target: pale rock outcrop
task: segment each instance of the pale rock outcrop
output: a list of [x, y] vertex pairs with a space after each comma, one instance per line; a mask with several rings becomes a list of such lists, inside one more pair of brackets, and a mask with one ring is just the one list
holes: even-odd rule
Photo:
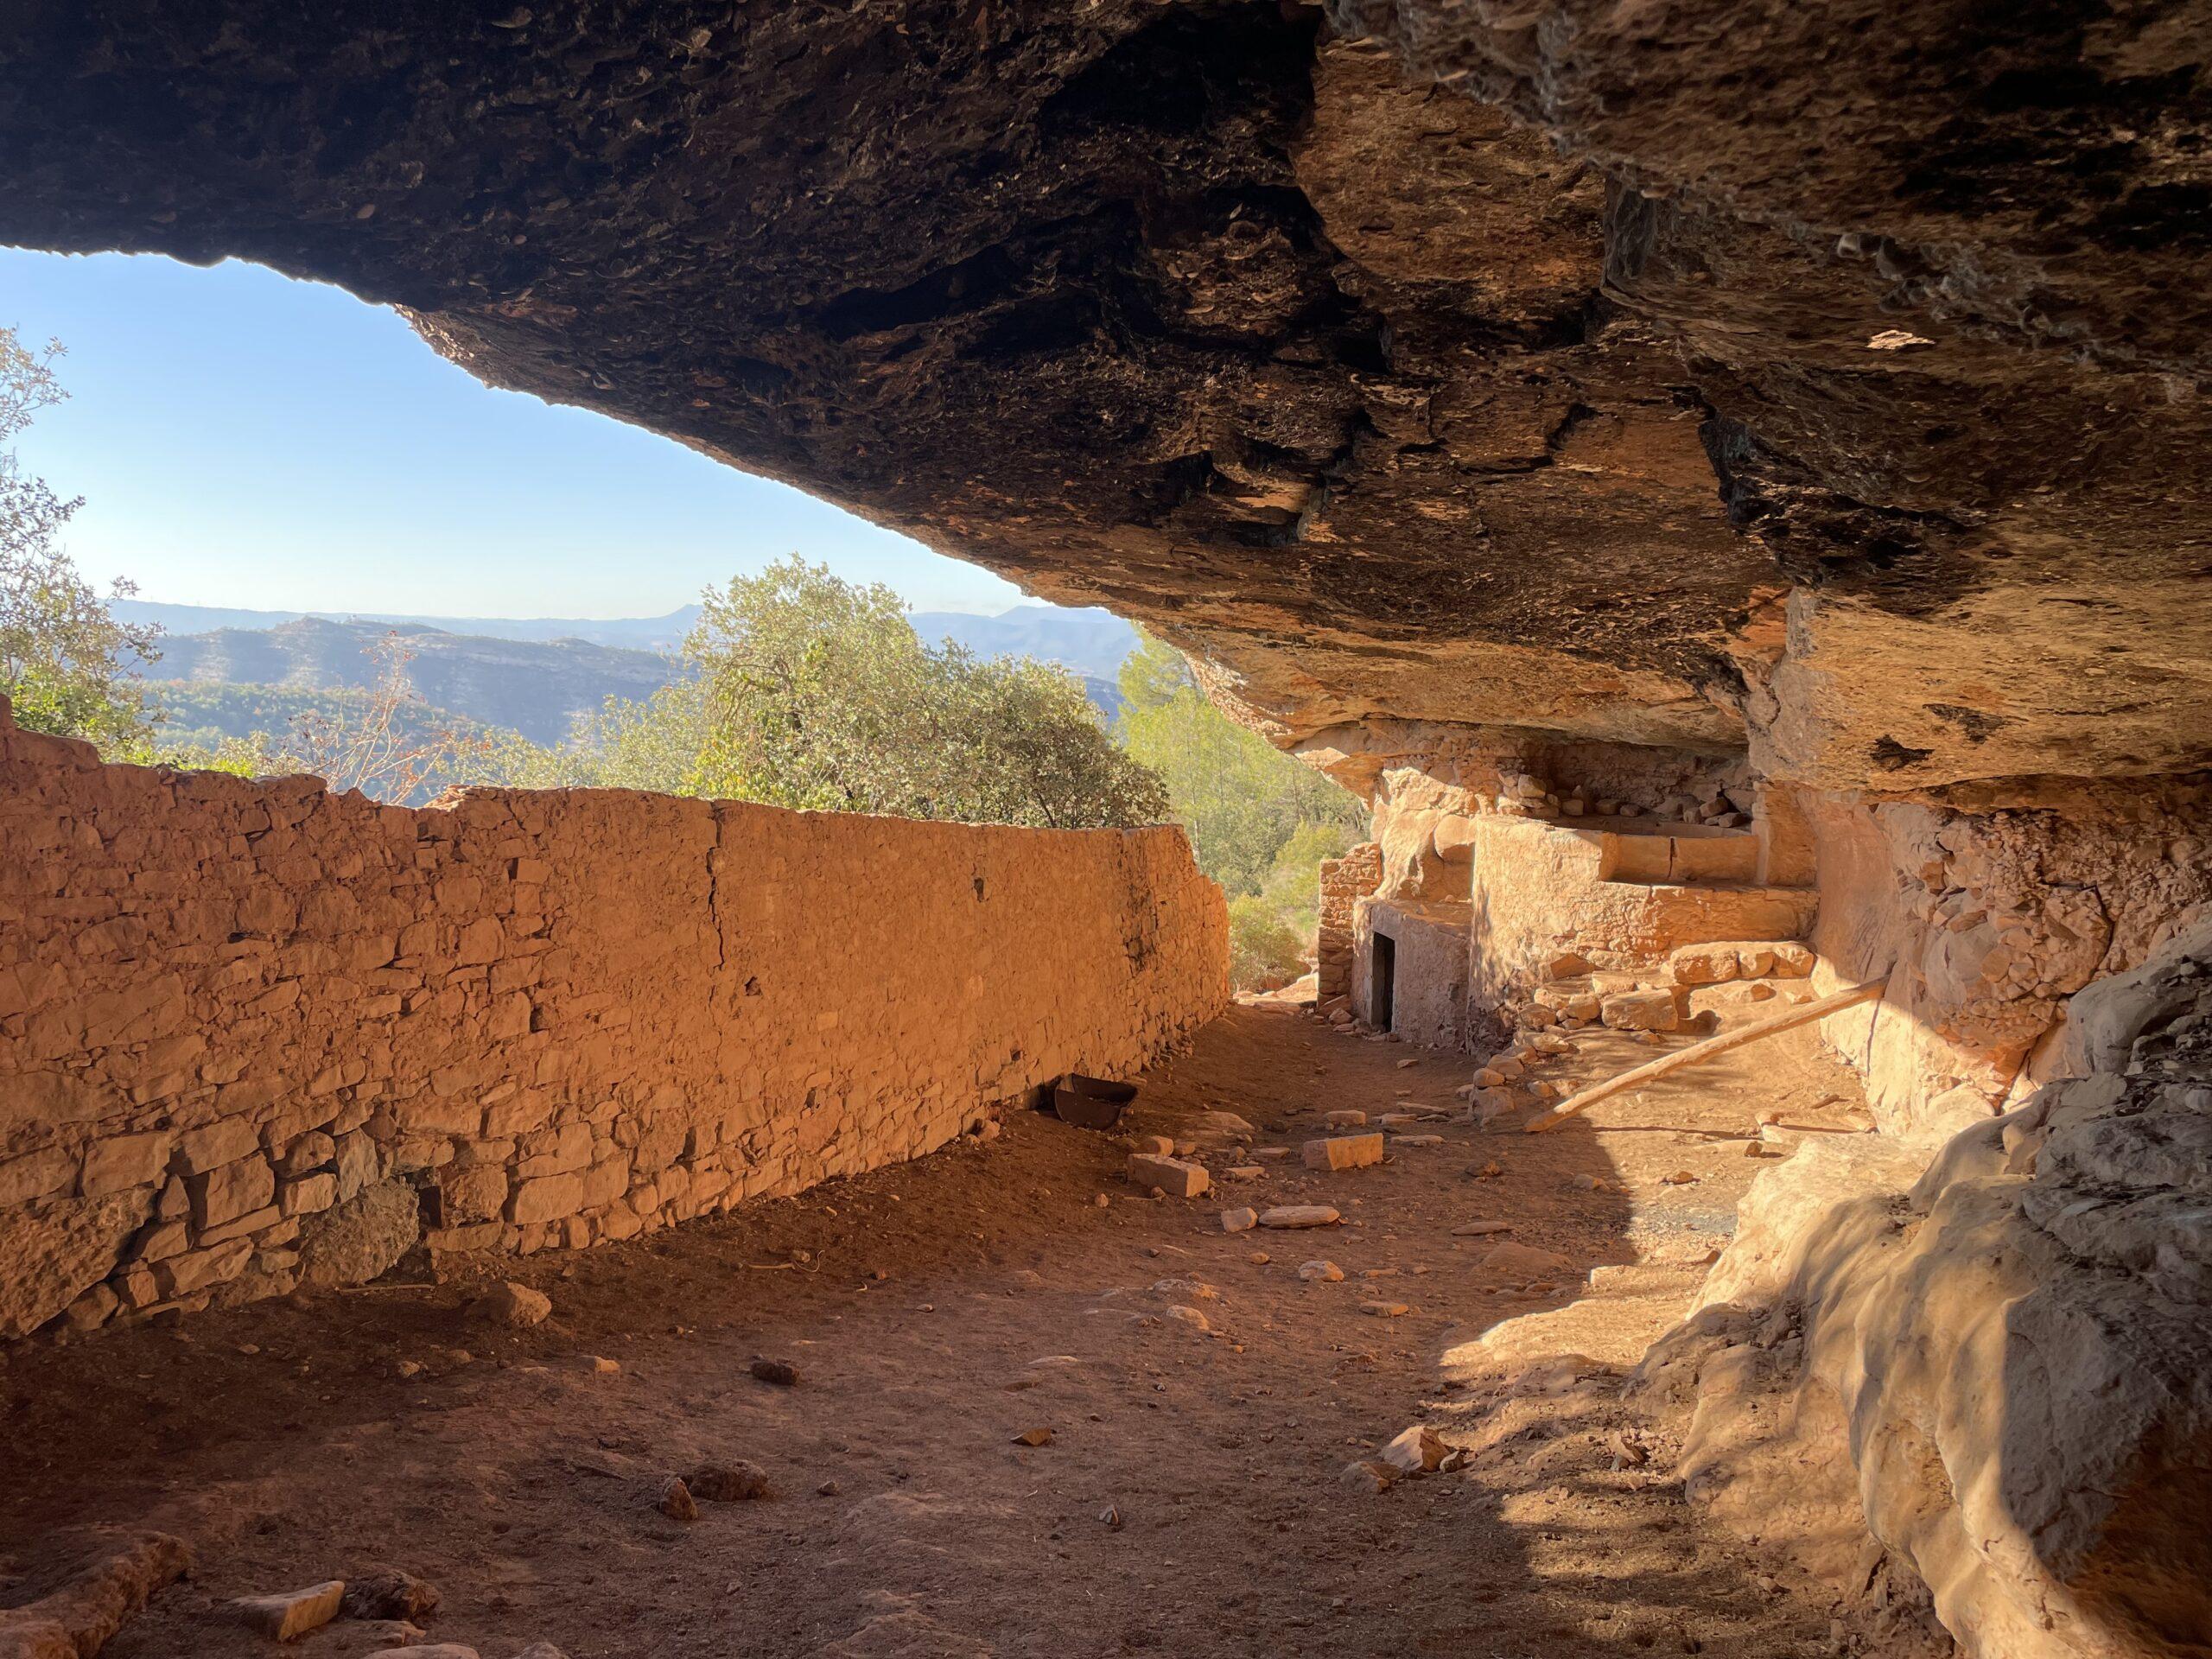
[[20, 1335], [35, 1329], [61, 1313], [83, 1293], [103, 1281], [121, 1262], [128, 1240], [147, 1217], [155, 1194], [148, 1186], [94, 1198], [46, 1198], [19, 1206], [0, 1206], [0, 1338]]
[[315, 1217], [302, 1230], [301, 1240], [301, 1276], [305, 1283], [324, 1287], [364, 1283], [383, 1275], [420, 1241], [423, 1233], [420, 1204], [414, 1189], [401, 1180], [385, 1180], [368, 1187], [346, 1203]]
[[1684, 1468], [1691, 1493], [1857, 1592], [1871, 1575], [1866, 1534], [1924, 1586], [1942, 1621], [1978, 1659], [2177, 1659], [2212, 1642], [2212, 923], [2199, 923], [2137, 971], [2101, 981], [2075, 997], [2063, 1050], [2082, 1075], [2046, 1084], [2025, 1106], [1956, 1135], [1923, 1173], [1910, 1151], [1876, 1138], [1809, 1146], [1759, 1179], [1693, 1319], [1652, 1350], [1639, 1374], [1644, 1387], [1694, 1407]]

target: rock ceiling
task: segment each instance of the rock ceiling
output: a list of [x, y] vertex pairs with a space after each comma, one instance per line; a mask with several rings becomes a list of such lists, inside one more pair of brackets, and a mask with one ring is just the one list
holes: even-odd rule
[[1966, 0], [1339, 0], [1336, 7], [1169, 0], [733, 4], [610, 0], [459, 7], [435, 0], [17, 1], [0, 36], [0, 238], [38, 247], [245, 257], [406, 308], [429, 343], [488, 380], [637, 422], [1000, 570], [1045, 598], [1111, 605], [1203, 655], [1212, 683], [1285, 743], [1363, 724], [1451, 721], [1751, 753], [1767, 771], [1831, 786], [1916, 791], [1970, 779], [2171, 772], [2212, 765], [2212, 554], [2204, 506], [2212, 5], [1975, 5]]

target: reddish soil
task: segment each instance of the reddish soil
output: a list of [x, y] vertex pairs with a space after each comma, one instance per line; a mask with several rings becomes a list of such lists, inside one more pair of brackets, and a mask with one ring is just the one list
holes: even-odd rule
[[[1668, 1441], [1586, 1389], [1557, 1402], [1480, 1379], [1466, 1344], [1511, 1319], [1582, 1300], [1583, 1351], [1633, 1354], [1694, 1276], [1611, 1275], [1621, 1288], [1665, 1293], [1607, 1300], [1571, 1272], [1548, 1292], [1499, 1288], [1475, 1265], [1496, 1240], [1452, 1236], [1478, 1217], [1586, 1268], [1681, 1259], [1722, 1239], [1751, 1173], [1742, 1136], [1763, 1106], [1842, 1128], [1854, 1085], [1801, 1046], [1657, 1086], [1550, 1136], [1440, 1122], [1443, 1145], [1396, 1147], [1384, 1166], [1324, 1175], [1288, 1161], [1193, 1201], [1154, 1200], [1126, 1183], [1122, 1140], [1019, 1114], [998, 1140], [625, 1245], [494, 1266], [553, 1298], [551, 1320], [518, 1333], [472, 1310], [485, 1280], [326, 1295], [16, 1351], [0, 1363], [0, 1561], [80, 1522], [149, 1524], [186, 1537], [199, 1563], [104, 1649], [115, 1659], [267, 1654], [273, 1645], [226, 1619], [225, 1600], [396, 1563], [443, 1589], [429, 1637], [498, 1659], [548, 1640], [575, 1659], [651, 1656], [1402, 1655], [1826, 1655], [1861, 1638], [1832, 1624], [1832, 1597], [1704, 1522], [1667, 1471]], [[1467, 1059], [1331, 1032], [1289, 1008], [1242, 1006], [1148, 1078], [1131, 1129], [1169, 1131], [1217, 1107], [1294, 1150], [1328, 1109], [1454, 1110]], [[1474, 1451], [1467, 1467], [1360, 1492], [1341, 1479], [1344, 1465], [1421, 1421]], [[763, 1465], [779, 1495], [671, 1522], [654, 1507], [665, 1476], [737, 1458]], [[1218, 1212], [1243, 1203], [1327, 1202], [1344, 1224], [1318, 1231], [1223, 1233]], [[1599, 1032], [1551, 1073], [1573, 1080], [1611, 1075], [1653, 1051]], [[291, 1646], [303, 1659], [367, 1650], [365, 1628], [342, 1621]], [[797, 1387], [758, 1382], [748, 1365], [763, 1355], [796, 1364]], [[1343, 1267], [1342, 1283], [1301, 1281], [1298, 1264], [1323, 1256]], [[1166, 1311], [1198, 1307], [1210, 1334]]]

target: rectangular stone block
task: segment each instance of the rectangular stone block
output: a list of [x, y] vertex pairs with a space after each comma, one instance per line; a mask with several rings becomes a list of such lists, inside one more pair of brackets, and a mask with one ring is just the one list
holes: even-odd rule
[[336, 1141], [333, 1136], [319, 1129], [298, 1135], [286, 1148], [279, 1166], [285, 1175], [298, 1177], [332, 1164], [336, 1157]]
[[276, 1174], [267, 1160], [257, 1154], [194, 1175], [188, 1181], [195, 1230], [201, 1232], [270, 1205], [275, 1195]]
[[185, 1252], [190, 1243], [189, 1229], [182, 1219], [162, 1222], [149, 1230], [143, 1238], [138, 1248], [139, 1257], [146, 1262], [156, 1262]]
[[434, 1252], [457, 1253], [474, 1253], [499, 1248], [505, 1230], [502, 1222], [493, 1219], [431, 1230], [423, 1236], [424, 1244]]
[[1202, 1194], [1211, 1185], [1210, 1173], [1203, 1166], [1169, 1156], [1149, 1154], [1131, 1154], [1128, 1161], [1128, 1179], [1141, 1189], [1162, 1189], [1169, 1197], [1191, 1198]]
[[1600, 1011], [1602, 1023], [1615, 1029], [1665, 1032], [1678, 1029], [1681, 1018], [1673, 989], [1640, 989], [1616, 993], [1602, 999]]
[[95, 1142], [86, 1150], [80, 1189], [86, 1197], [96, 1197], [143, 1185], [150, 1185], [160, 1179], [168, 1163], [173, 1139], [167, 1132], [155, 1132], [121, 1135]]
[[290, 1182], [283, 1190], [280, 1206], [286, 1217], [318, 1213], [332, 1207], [337, 1203], [337, 1178], [334, 1172], [322, 1171]]
[[1757, 878], [1758, 839], [1747, 831], [1701, 836], [1671, 836], [1671, 878], [1675, 882], [1713, 881], [1751, 882]]
[[191, 1251], [158, 1263], [153, 1271], [165, 1299], [173, 1300], [187, 1297], [217, 1284], [226, 1282], [242, 1272], [254, 1252], [251, 1240], [238, 1239], [214, 1248]]
[[279, 1207], [273, 1204], [217, 1226], [211, 1226], [200, 1234], [198, 1242], [204, 1248], [227, 1243], [234, 1239], [250, 1237], [277, 1225], [283, 1221], [283, 1213]]
[[59, 1147], [49, 1147], [0, 1163], [0, 1205], [16, 1204], [58, 1192], [73, 1184], [79, 1173], [77, 1158]]
[[[1688, 944], [1678, 948], [1670, 954], [1668, 963], [1672, 983], [1681, 986], [1696, 986], [1719, 983], [1736, 978], [1740, 969], [1738, 946], [1732, 944]], [[1767, 961], [1771, 962], [1771, 952], [1766, 951]]]
[[517, 1186], [510, 1207], [508, 1218], [519, 1225], [564, 1218], [583, 1207], [585, 1180], [582, 1173], [563, 1173], [523, 1181]]
[[1306, 1141], [1302, 1149], [1303, 1160], [1306, 1167], [1319, 1170], [1344, 1170], [1381, 1164], [1385, 1154], [1385, 1138], [1380, 1132], [1362, 1135], [1331, 1137]]
[[230, 1117], [182, 1135], [178, 1145], [180, 1160], [187, 1173], [195, 1174], [240, 1160], [259, 1147], [259, 1130], [253, 1122], [239, 1117]]

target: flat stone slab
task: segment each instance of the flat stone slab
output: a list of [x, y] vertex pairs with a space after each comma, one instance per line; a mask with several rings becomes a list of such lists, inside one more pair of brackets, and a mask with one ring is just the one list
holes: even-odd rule
[[1385, 1142], [1382, 1134], [1376, 1132], [1363, 1135], [1330, 1137], [1306, 1141], [1301, 1152], [1306, 1167], [1322, 1170], [1345, 1170], [1379, 1164], [1383, 1160]]
[[1172, 1197], [1188, 1198], [1202, 1195], [1211, 1185], [1211, 1174], [1201, 1164], [1153, 1154], [1135, 1154], [1128, 1160], [1128, 1173], [1131, 1182], [1142, 1188], [1159, 1188]]
[[1286, 1205], [1271, 1207], [1259, 1213], [1258, 1221], [1260, 1227], [1281, 1230], [1306, 1229], [1336, 1224], [1340, 1219], [1339, 1212], [1332, 1207], [1325, 1205]]
[[346, 1586], [344, 1580], [332, 1580], [297, 1590], [238, 1599], [228, 1604], [237, 1618], [259, 1633], [276, 1641], [289, 1641], [328, 1624], [338, 1614]]

